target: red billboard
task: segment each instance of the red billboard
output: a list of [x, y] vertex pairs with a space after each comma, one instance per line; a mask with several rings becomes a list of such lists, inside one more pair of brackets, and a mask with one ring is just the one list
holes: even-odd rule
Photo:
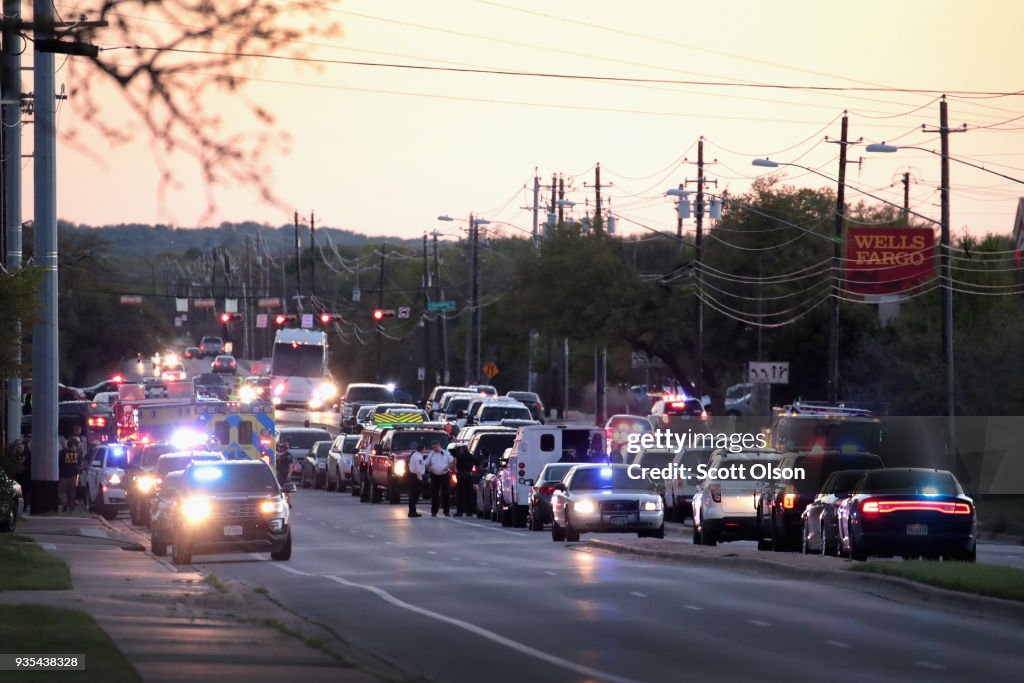
[[846, 244], [846, 280], [845, 289], [854, 294], [871, 295], [900, 294], [913, 286], [932, 277], [934, 273], [935, 240], [933, 230], [926, 228], [885, 227], [852, 227], [847, 229]]

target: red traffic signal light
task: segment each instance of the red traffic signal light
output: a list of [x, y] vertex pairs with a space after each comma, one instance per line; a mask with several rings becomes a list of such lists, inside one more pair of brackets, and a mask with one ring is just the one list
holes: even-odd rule
[[376, 321], [380, 321], [388, 317], [394, 317], [396, 312], [392, 309], [374, 309], [372, 315], [373, 319]]
[[331, 321], [332, 316], [328, 313], [322, 313], [320, 316], [320, 322], [323, 324], [329, 324]]
[[384, 317], [384, 311], [381, 309], [375, 309], [372, 314], [374, 320], [382, 320]]
[[282, 327], [288, 325], [297, 325], [298, 321], [298, 316], [293, 314], [277, 314], [274, 321], [277, 326]]
[[223, 324], [227, 324], [233, 322], [241, 321], [243, 317], [241, 314], [235, 313], [228, 313], [226, 312], [221, 314], [220, 320]]

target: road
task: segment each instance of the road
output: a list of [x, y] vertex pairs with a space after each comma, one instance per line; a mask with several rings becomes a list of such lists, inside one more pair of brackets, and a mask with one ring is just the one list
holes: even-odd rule
[[1024, 666], [1024, 630], [1015, 622], [967, 617], [938, 609], [902, 603], [857, 590], [601, 554], [578, 544], [553, 544], [549, 534], [506, 528], [472, 518], [407, 518], [405, 506], [361, 504], [349, 494], [300, 489], [295, 498], [295, 551], [290, 563], [270, 562], [265, 555], [197, 556], [193, 567], [269, 589], [272, 596], [293, 611], [332, 628], [353, 644], [407, 670], [437, 681], [677, 681], [683, 672], [722, 679], [806, 680], [827, 673], [834, 680], [910, 681], [1015, 680]]

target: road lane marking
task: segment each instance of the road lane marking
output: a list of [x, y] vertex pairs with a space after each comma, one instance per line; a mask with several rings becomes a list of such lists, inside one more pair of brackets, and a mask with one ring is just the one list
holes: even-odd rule
[[458, 557], [454, 557], [451, 559], [456, 562], [460, 561], [462, 560]]
[[392, 605], [457, 627], [491, 641], [553, 665], [596, 679], [616, 683], [639, 683], [634, 679], [619, 676], [556, 656], [503, 636], [477, 625], [425, 609], [399, 599], [382, 589], [372, 585], [356, 583], [335, 575], [324, 575], [325, 578], [345, 586], [361, 589], [372, 593]]
[[552, 576], [557, 576], [557, 574], [556, 572], [548, 571], [543, 572], [547, 575]]
[[755, 619], [747, 620], [747, 623], [761, 627], [769, 627], [772, 625], [767, 622]]
[[437, 552], [435, 551], [428, 551], [428, 554], [433, 555], [437, 555]]
[[479, 562], [477, 563], [481, 566], [488, 566], [488, 563], [486, 562]]
[[845, 649], [850, 647], [850, 645], [840, 641], [830, 640], [826, 640], [825, 643], [833, 646], [839, 648]]
[[629, 594], [639, 598], [647, 598], [646, 594], [639, 592], [634, 591], [630, 591]]
[[947, 667], [928, 661], [918, 660], [913, 663], [921, 667], [933, 670], [942, 670]]
[[394, 543], [390, 541], [385, 541], [385, 544], [388, 545], [394, 545]]
[[55, 551], [57, 547], [56, 544], [50, 543], [39, 543], [38, 546], [44, 550], [51, 551]]
[[684, 608], [690, 610], [699, 611], [703, 611], [704, 609], [705, 608], [693, 605], [685, 605]]
[[528, 534], [524, 532], [511, 531], [506, 529], [487, 526], [458, 519], [449, 519], [450, 522], [464, 525], [483, 530], [495, 531], [498, 532], [515, 535], [518, 537], [524, 537]]

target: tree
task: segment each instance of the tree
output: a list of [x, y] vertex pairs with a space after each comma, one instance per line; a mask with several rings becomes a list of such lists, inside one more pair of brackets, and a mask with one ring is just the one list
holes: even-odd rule
[[[42, 271], [35, 267], [29, 266], [14, 272], [0, 271], [0, 377], [7, 378], [23, 369], [16, 359], [21, 338], [16, 333], [19, 322], [22, 331], [29, 330], [34, 322], [37, 287], [41, 281]], [[29, 357], [22, 352], [22, 362]]]
[[[127, 143], [136, 135], [132, 128], [110, 122], [110, 85], [148, 132], [162, 179], [161, 192], [176, 180], [167, 161], [176, 151], [193, 157], [207, 184], [207, 212], [215, 209], [214, 188], [228, 182], [256, 187], [266, 201], [274, 201], [266, 153], [280, 149], [286, 136], [276, 128], [273, 114], [265, 105], [246, 96], [245, 82], [259, 73], [261, 55], [300, 59], [314, 41], [339, 34], [338, 24], [325, 20], [329, 9], [323, 2], [282, 3], [275, 0], [92, 0], [79, 8], [87, 19], [109, 21], [109, 27], [77, 30], [78, 38], [104, 47], [97, 59], [68, 59], [73, 85], [70, 93], [87, 126], [99, 131], [110, 143]], [[249, 115], [248, 123], [232, 118], [228, 128], [218, 109], [229, 100], [235, 105], [242, 103]], [[74, 127], [65, 137], [87, 151], [96, 151], [83, 130]], [[248, 136], [238, 131], [247, 123], [254, 127]]]

